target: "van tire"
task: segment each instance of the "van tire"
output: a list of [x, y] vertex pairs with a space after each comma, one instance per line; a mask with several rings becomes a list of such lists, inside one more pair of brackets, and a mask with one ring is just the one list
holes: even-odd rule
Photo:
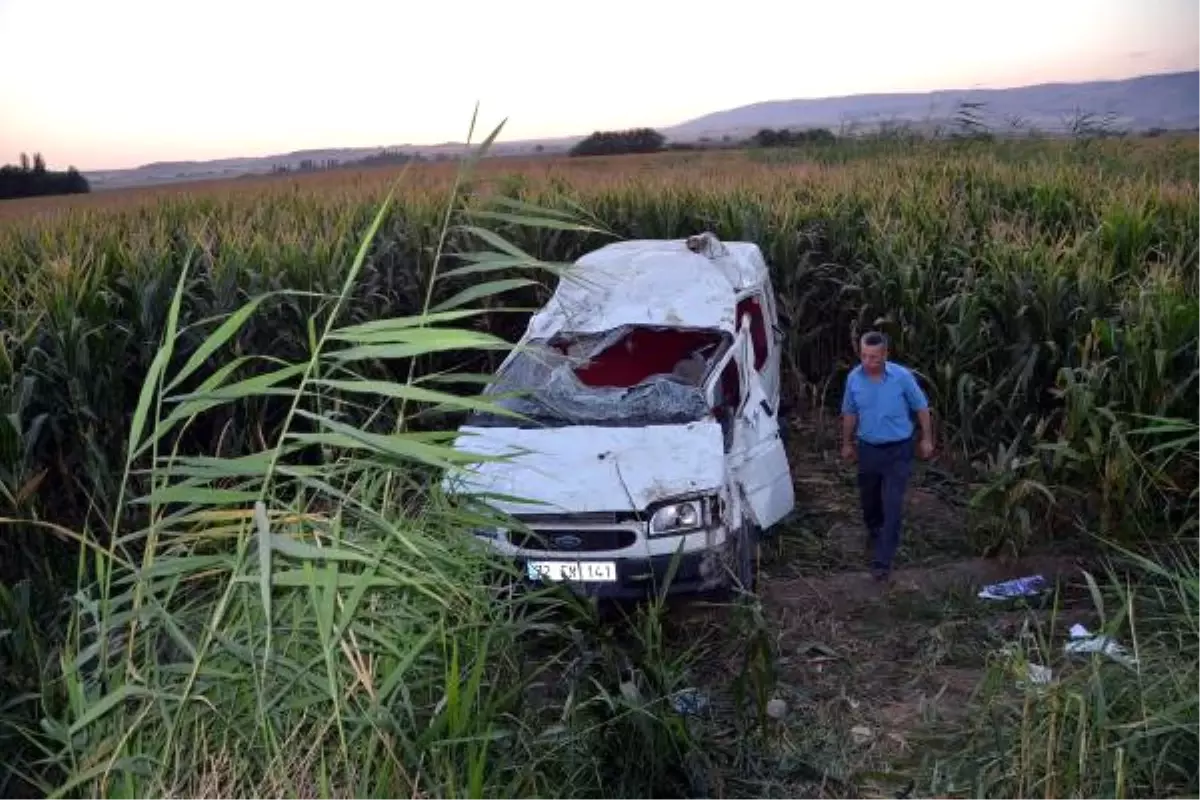
[[757, 591], [757, 551], [760, 538], [758, 526], [746, 520], [737, 532], [734, 545], [730, 550], [730, 570], [732, 574], [729, 579], [729, 593], [735, 596], [742, 592], [753, 594]]

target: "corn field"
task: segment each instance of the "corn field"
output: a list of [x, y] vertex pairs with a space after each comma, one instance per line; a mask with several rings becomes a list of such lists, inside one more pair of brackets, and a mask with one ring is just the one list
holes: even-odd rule
[[[1192, 140], [891, 146], [832, 161], [825, 151], [753, 157], [737, 152], [517, 163], [487, 162], [462, 193], [476, 205], [497, 193], [549, 208], [581, 209], [619, 238], [683, 237], [700, 230], [760, 243], [770, 263], [789, 329], [785, 352], [794, 406], [830, 405], [853, 358], [855, 332], [876, 326], [889, 332], [894, 357], [918, 370], [933, 403], [946, 455], [985, 472], [1016, 463], [1037, 480], [1098, 490], [1103, 514], [1144, 513], [1133, 493], [1164, 509], [1137, 464], [1140, 441], [1127, 435], [1167, 418], [1197, 419], [1197, 146]], [[305, 354], [310, 319], [339, 284], [360, 236], [396, 172], [372, 171], [239, 181], [10, 205], [0, 226], [0, 280], [6, 288], [0, 354], [0, 402], [5, 412], [0, 464], [0, 512], [77, 521], [112, 502], [123, 461], [122, 444], [141, 381], [159, 346], [171, 292], [190, 251], [195, 263], [188, 278], [180, 359], [203, 337], [199, 322], [230, 314], [250, 297], [273, 291], [268, 307], [230, 343], [230, 352], [268, 352], [285, 361]], [[429, 282], [454, 166], [434, 165], [409, 170], [344, 313], [357, 322], [418, 312], [427, 292], [435, 304], [469, 287], [470, 277]], [[247, 452], [275, 419], [269, 405], [238, 408], [193, 427], [182, 447], [195, 452]], [[500, 226], [499, 232], [535, 257], [564, 263], [611, 239], [605, 235]], [[528, 308], [546, 297], [547, 281], [529, 276], [503, 297], [511, 306]], [[495, 314], [488, 324], [510, 340], [521, 331], [520, 316]], [[1156, 488], [1194, 476], [1150, 472]]]
[[[546, 717], [512, 703], [524, 667], [516, 641], [552, 628], [486, 593], [486, 564], [454, 538], [472, 523], [430, 495], [425, 471], [448, 457], [440, 438], [470, 403], [443, 387], [479, 382], [552, 287], [554, 267], [616, 238], [680, 238], [700, 231], [760, 243], [785, 317], [785, 383], [796, 420], [808, 425], [835, 406], [860, 330], [885, 329], [895, 358], [916, 370], [931, 400], [944, 458], [973, 484], [981, 548], [1020, 547], [1082, 529], [1164, 542], [1195, 535], [1199, 297], [1196, 140], [1161, 137], [1143, 140], [849, 143], [795, 150], [698, 152], [596, 159], [483, 160], [464, 182], [454, 164], [240, 180], [0, 205], [0, 519], [0, 610], [11, 615], [0, 653], [14, 701], [1, 709], [0, 749], [21, 747], [22, 786], [80, 794], [365, 794], [631, 796], [702, 790], [671, 770], [691, 757], [698, 742], [672, 721], [629, 714], [632, 701], [604, 694]], [[65, 630], [45, 640], [32, 620], [62, 619], [52, 592], [40, 604], [31, 584], [76, 594]], [[683, 678], [666, 667], [654, 671], [664, 694]], [[566, 735], [548, 740], [512, 720]], [[599, 658], [579, 675], [615, 668]], [[457, 319], [460, 329], [424, 328]]]

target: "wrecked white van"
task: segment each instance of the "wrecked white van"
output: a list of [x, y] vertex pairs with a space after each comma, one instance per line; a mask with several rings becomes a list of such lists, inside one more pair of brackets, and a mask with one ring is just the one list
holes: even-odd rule
[[607, 245], [578, 259], [500, 368], [485, 394], [506, 396], [496, 402], [526, 419], [477, 414], [458, 430], [458, 450], [502, 459], [477, 463], [447, 487], [456, 494], [477, 494], [517, 525], [475, 532], [500, 553], [517, 561], [531, 581], [564, 581], [588, 596], [633, 597], [661, 588], [678, 553], [670, 593], [753, 585], [758, 537], [792, 511], [795, 493], [779, 425], [781, 332], [766, 263], [755, 243], [721, 242], [707, 233], [684, 240], [629, 241]]

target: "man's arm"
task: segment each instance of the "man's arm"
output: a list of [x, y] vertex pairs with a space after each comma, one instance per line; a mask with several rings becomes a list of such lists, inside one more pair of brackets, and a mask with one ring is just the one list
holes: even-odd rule
[[842, 415], [842, 451], [844, 456], [852, 456], [854, 448], [854, 435], [857, 422], [857, 408], [851, 388], [851, 383], [848, 378], [843, 395], [841, 411]]
[[929, 410], [926, 408], [916, 412], [921, 430], [922, 440], [928, 443], [931, 447], [934, 441], [932, 428], [931, 415]]
[[905, 395], [910, 407], [916, 412], [921, 430], [921, 441], [931, 452], [934, 442], [931, 417], [927, 397], [917, 382], [915, 376], [910, 371], [905, 387]]

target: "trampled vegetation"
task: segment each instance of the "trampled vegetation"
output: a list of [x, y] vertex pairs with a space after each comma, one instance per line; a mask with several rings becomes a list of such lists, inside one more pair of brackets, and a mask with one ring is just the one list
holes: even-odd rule
[[[1162, 136], [1153, 140], [820, 143], [801, 149], [481, 163], [463, 178], [452, 164], [412, 167], [386, 205], [397, 171], [373, 170], [39, 201], [9, 207], [0, 223], [0, 278], [7, 294], [0, 326], [0, 513], [8, 520], [1, 546], [0, 749], [16, 754], [6, 788], [83, 794], [363, 794], [624, 796], [713, 793], [742, 766], [669, 702], [690, 677], [696, 656], [664, 633], [662, 609], [644, 611], [629, 640], [614, 638], [559, 596], [512, 598], [495, 589], [494, 567], [470, 545], [475, 516], [436, 494], [427, 477], [452, 457], [441, 434], [478, 400], [476, 376], [495, 365], [561, 268], [612, 237], [681, 237], [703, 230], [764, 247], [787, 320], [786, 389], [796, 422], [820, 429], [853, 357], [855, 332], [876, 325], [891, 333], [895, 357], [918, 369], [937, 412], [942, 467], [970, 488], [961, 548], [988, 556], [1117, 542], [1154, 558], [1125, 560], [1093, 588], [1111, 632], [1140, 648], [1139, 672], [1097, 662], [1048, 688], [994, 680], [1038, 645], [1043, 618], [981, 676], [994, 714], [931, 733], [927, 762], [910, 770], [931, 791], [961, 794], [1185, 794], [1196, 791], [1197, 258], [1196, 142]], [[772, 669], [752, 602], [727, 635], [746, 637], [739, 741], [771, 751], [777, 730], [763, 713]], [[856, 794], [853, 774], [817, 788]]]

